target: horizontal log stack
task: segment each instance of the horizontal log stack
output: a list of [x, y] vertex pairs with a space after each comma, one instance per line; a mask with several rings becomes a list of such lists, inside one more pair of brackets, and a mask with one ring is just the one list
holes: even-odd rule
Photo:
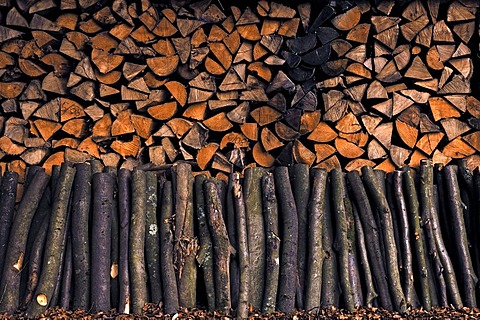
[[472, 169], [478, 165], [480, 104], [470, 86], [476, 54], [478, 2], [466, 0], [436, 1], [353, 1], [281, 3], [270, 1], [231, 3], [211, 1], [172, 1], [167, 4], [147, 1], [103, 0], [18, 1], [0, 0], [0, 113], [1, 120], [0, 165], [5, 170], [18, 172], [20, 184], [25, 182], [25, 167], [35, 165], [43, 166], [49, 174], [53, 165], [66, 161], [78, 163], [97, 158], [106, 166], [131, 169], [140, 164], [150, 162], [156, 165], [170, 164], [177, 160], [194, 161], [196, 170], [206, 170], [225, 179], [231, 171], [255, 165], [265, 167], [303, 163], [316, 168], [353, 170], [366, 164], [389, 172], [406, 165], [417, 168], [421, 159], [430, 158], [445, 164], [455, 158], [469, 158]]
[[[280, 166], [271, 169], [249, 168], [244, 175], [232, 172], [227, 185], [221, 180], [192, 172], [190, 163], [178, 162], [172, 168], [151, 170], [103, 168], [96, 163], [68, 164], [53, 167], [54, 178], [50, 178], [40, 166], [29, 169], [26, 191], [12, 220], [4, 226], [10, 236], [0, 238], [0, 248], [7, 248], [0, 260], [1, 288], [0, 315], [15, 313], [28, 317], [40, 316], [57, 306], [64, 309], [100, 312], [115, 309], [118, 313], [141, 315], [156, 310], [157, 314], [173, 314], [187, 308], [202, 308], [224, 315], [246, 318], [250, 315], [280, 312], [290, 315], [298, 310], [322, 314], [331, 307], [352, 310], [362, 307], [379, 308], [402, 313], [413, 308], [478, 308], [478, 277], [480, 270], [480, 241], [476, 227], [479, 223], [480, 171], [470, 172], [464, 160], [445, 166], [422, 159], [418, 174], [407, 166], [389, 173], [366, 166], [348, 173], [335, 169], [330, 172], [299, 163], [291, 167]], [[17, 174], [10, 171], [2, 176], [2, 185], [11, 185]], [[186, 227], [179, 233], [177, 226], [197, 225], [190, 234]], [[16, 195], [0, 194], [2, 202]], [[184, 207], [185, 214], [176, 214]]]

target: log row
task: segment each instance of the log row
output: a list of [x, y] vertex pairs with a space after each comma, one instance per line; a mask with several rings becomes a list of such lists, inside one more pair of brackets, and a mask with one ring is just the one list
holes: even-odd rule
[[19, 312], [28, 317], [35, 317], [55, 306], [73, 310], [107, 311], [114, 308], [120, 313], [141, 315], [147, 302], [157, 306], [166, 314], [173, 314], [181, 308], [203, 308], [244, 319], [253, 312], [266, 314], [278, 311], [289, 314], [299, 309], [314, 312], [333, 307], [353, 310], [359, 307], [375, 307], [403, 313], [409, 308], [478, 307], [478, 276], [480, 272], [480, 241], [477, 230], [480, 216], [480, 170], [470, 171], [463, 160], [454, 165], [433, 164], [431, 160], [422, 160], [418, 173], [408, 167], [389, 173], [367, 166], [347, 173], [335, 169], [330, 172], [303, 164], [271, 168], [253, 167], [230, 175], [227, 182], [193, 171], [190, 163], [178, 162], [172, 167], [133, 171], [102, 166], [98, 161], [54, 166], [50, 178], [41, 167], [29, 168], [26, 192], [18, 206], [13, 209], [17, 173], [7, 171], [2, 178], [2, 190], [11, 190], [0, 194], [0, 211], [4, 232], [0, 238], [1, 288], [0, 312]]
[[50, 0], [28, 1], [0, 1], [0, 120], [1, 125], [0, 152], [2, 169], [18, 172], [20, 184], [25, 182], [25, 167], [36, 165], [43, 166], [47, 172], [64, 161], [79, 163], [97, 158], [106, 166], [131, 169], [140, 163], [170, 164], [177, 160], [195, 161], [199, 169], [226, 176], [232, 171], [255, 165], [265, 167], [303, 163], [316, 168], [352, 170], [367, 165], [389, 172], [406, 165], [416, 168], [424, 157], [446, 164], [453, 159], [466, 157], [477, 162], [480, 149], [480, 102], [472, 95], [470, 82], [477, 56], [473, 50], [478, 2], [463, 0], [368, 1], [300, 2], [296, 4], [267, 1], [222, 4], [214, 1], [172, 1], [168, 4], [144, 0], [130, 3], [124, 0]]

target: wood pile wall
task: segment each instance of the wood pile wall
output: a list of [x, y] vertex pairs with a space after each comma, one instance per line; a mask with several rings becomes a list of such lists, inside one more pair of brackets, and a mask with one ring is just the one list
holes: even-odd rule
[[195, 162], [197, 171], [206, 170], [225, 179], [229, 172], [254, 165], [266, 167], [302, 163], [318, 168], [351, 170], [366, 165], [389, 171], [407, 165], [417, 167], [421, 159], [427, 158], [445, 164], [455, 158], [468, 158], [472, 168], [477, 166], [480, 147], [480, 102], [472, 95], [470, 83], [477, 55], [478, 29], [476, 22], [478, 3], [472, 0], [354, 1], [280, 3], [267, 1], [236, 3], [204, 0], [199, 2], [180, 1], [162, 2], [113, 0], [52, 0], [28, 1], [0, 0], [0, 111], [1, 115], [0, 164], [5, 170], [16, 170], [23, 184], [26, 166], [41, 165], [50, 173], [53, 164], [100, 159], [106, 166], [132, 168], [145, 162], [161, 165], [184, 159]]

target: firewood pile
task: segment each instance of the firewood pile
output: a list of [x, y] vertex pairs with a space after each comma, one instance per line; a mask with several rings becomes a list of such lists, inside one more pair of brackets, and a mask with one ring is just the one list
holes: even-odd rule
[[478, 165], [480, 101], [471, 95], [470, 81], [476, 54], [477, 28], [475, 21], [479, 4], [474, 0], [350, 1], [279, 3], [271, 1], [229, 2], [208, 0], [160, 2], [115, 0], [45, 0], [33, 1], [0, 0], [0, 31], [1, 165], [5, 170], [15, 170], [23, 184], [26, 166], [41, 165], [50, 173], [53, 166], [65, 161], [78, 163], [97, 158], [106, 166], [131, 169], [139, 164], [151, 162], [155, 165], [170, 164], [177, 160], [195, 161], [197, 170], [207, 170], [226, 178], [231, 171], [255, 165], [265, 167], [298, 163], [330, 170], [344, 168], [349, 171], [367, 165], [387, 171], [407, 165], [416, 168], [424, 157], [445, 164], [455, 158], [468, 158]]
[[10, 171], [2, 176], [0, 196], [0, 274], [0, 312], [18, 313], [26, 317], [38, 316], [57, 306], [67, 310], [83, 310], [132, 314], [150, 313], [173, 314], [184, 308], [201, 308], [219, 314], [247, 318], [249, 313], [268, 314], [278, 312], [290, 315], [297, 311], [328, 313], [328, 308], [352, 311], [360, 307], [374, 308], [401, 313], [420, 308], [427, 310], [451, 307], [477, 312], [478, 278], [480, 271], [480, 239], [478, 233], [480, 202], [480, 171], [470, 172], [464, 160], [445, 166], [422, 159], [418, 173], [408, 167], [389, 173], [366, 166], [348, 173], [338, 170], [311, 169], [305, 163], [268, 169], [258, 167], [245, 169], [245, 174], [231, 173], [228, 182], [192, 172], [191, 164], [179, 162], [172, 166], [135, 170], [104, 168], [98, 160], [90, 163], [54, 165], [51, 179], [41, 167], [32, 167], [29, 171], [23, 198], [14, 212], [18, 174]]

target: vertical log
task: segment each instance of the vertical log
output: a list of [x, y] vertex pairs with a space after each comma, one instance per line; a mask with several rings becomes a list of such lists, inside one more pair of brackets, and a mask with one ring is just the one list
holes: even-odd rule
[[[393, 189], [393, 172], [391, 172], [386, 174], [385, 184], [386, 188], [386, 196], [387, 202], [391, 211], [392, 219], [392, 224], [394, 236], [395, 243], [397, 250], [397, 258], [399, 271], [401, 276], [403, 273], [404, 264], [402, 255], [403, 249], [403, 243], [400, 238], [400, 224], [399, 220], [398, 213], [395, 206], [393, 194], [394, 194]], [[400, 279], [403, 280], [402, 276]]]
[[265, 258], [266, 242], [264, 223], [262, 209], [261, 178], [265, 173], [265, 169], [257, 167], [245, 169], [244, 188], [246, 217], [248, 232], [247, 231], [250, 262], [249, 301], [255, 310], [260, 310], [262, 306], [262, 302], [265, 280], [265, 266], [266, 262]]
[[[28, 273], [28, 280], [26, 290], [21, 308], [25, 309], [31, 301], [38, 283], [42, 265], [42, 260], [44, 249], [50, 218], [50, 212], [48, 212], [41, 224], [36, 237], [35, 237], [31, 252]], [[50, 191], [47, 187], [44, 192], [44, 198], [47, 193], [50, 198]]]
[[113, 177], [113, 202], [112, 207], [111, 230], [111, 239], [110, 270], [110, 295], [111, 307], [119, 311], [119, 279], [118, 275], [119, 267], [119, 229], [118, 194], [117, 171], [115, 167], [105, 167], [104, 172], [111, 174]]
[[179, 306], [177, 285], [173, 260], [173, 212], [174, 208], [173, 203], [173, 190], [171, 181], [166, 181], [163, 186], [162, 191], [160, 234], [161, 261], [162, 281], [164, 296], [164, 310], [166, 314], [171, 314], [176, 312]]
[[372, 307], [374, 301], [378, 296], [375, 289], [374, 283], [370, 266], [368, 259], [368, 254], [365, 242], [365, 236], [360, 218], [357, 207], [353, 201], [352, 206], [355, 223], [355, 232], [357, 240], [360, 259], [360, 265], [361, 263], [363, 273], [366, 290], [365, 296], [365, 306]]
[[276, 303], [278, 288], [280, 265], [280, 243], [281, 243], [279, 230], [278, 207], [273, 176], [271, 173], [266, 173], [262, 178], [262, 195], [263, 212], [265, 219], [266, 247], [266, 275], [262, 309], [262, 313], [273, 313], [276, 309]]
[[455, 241], [459, 269], [461, 276], [463, 288], [464, 304], [468, 307], [472, 307], [476, 306], [476, 302], [475, 289], [478, 279], [473, 269], [471, 257], [468, 248], [468, 243], [461, 199], [460, 198], [460, 192], [457, 177], [457, 168], [450, 165], [444, 168], [444, 176], [446, 184], [446, 188], [449, 207], [452, 220], [453, 234]]
[[204, 188], [206, 204], [206, 209], [209, 227], [213, 244], [214, 260], [215, 294], [215, 305], [217, 310], [219, 310], [225, 314], [229, 314], [231, 310], [230, 282], [229, 267], [231, 249], [225, 224], [223, 219], [221, 202], [216, 182], [212, 179], [207, 179], [204, 184]]
[[118, 202], [119, 224], [119, 304], [118, 309], [120, 313], [130, 313], [131, 298], [130, 297], [129, 265], [129, 234], [131, 205], [131, 190], [130, 186], [131, 182], [131, 171], [126, 169], [120, 169], [118, 176], [118, 196], [119, 200]]
[[408, 221], [408, 212], [402, 185], [402, 171], [396, 170], [393, 174], [393, 190], [396, 208], [398, 214], [399, 222], [398, 226], [400, 230], [399, 235], [402, 244], [401, 247], [403, 266], [403, 288], [405, 295], [407, 305], [412, 306], [414, 301], [413, 299], [415, 288], [414, 289], [413, 266], [413, 259], [410, 238], [410, 227]]
[[[443, 238], [438, 215], [438, 203], [434, 203], [431, 212], [431, 220], [433, 235], [437, 247], [437, 251], [443, 267], [443, 273], [448, 291], [450, 304], [453, 304], [455, 308], [462, 308], [463, 304], [460, 293], [453, 265], [450, 257], [445, 245]], [[434, 173], [431, 161], [427, 161], [423, 166], [426, 173], [433, 182]], [[431, 187], [434, 201], [437, 202], [438, 198], [437, 190], [435, 186]]]
[[158, 192], [157, 181], [157, 175], [153, 172], [146, 172], [146, 181], [147, 185], [146, 190], [146, 196], [147, 200], [146, 209], [146, 240], [145, 238], [147, 271], [150, 288], [150, 303], [159, 304], [162, 300], [162, 289], [160, 267], [160, 255], [159, 238], [157, 218], [157, 196]]
[[76, 167], [77, 172], [75, 178], [73, 187], [72, 212], [72, 230], [76, 230], [72, 234], [73, 265], [74, 271], [74, 278], [73, 309], [86, 309], [90, 307], [90, 246], [89, 227], [91, 199], [91, 166], [87, 164], [77, 164]]
[[298, 271], [297, 264], [298, 220], [297, 211], [291, 186], [288, 174], [288, 167], [277, 167], [274, 172], [275, 180], [275, 187], [278, 192], [280, 215], [283, 222], [283, 232], [281, 237], [283, 240], [283, 245], [281, 250], [280, 271], [280, 276], [278, 292], [278, 310], [285, 313], [290, 314], [295, 310], [295, 294], [297, 283]]
[[395, 309], [399, 311], [404, 311], [406, 308], [405, 297], [402, 290], [398, 268], [397, 251], [394, 237], [391, 212], [387, 201], [375, 176], [371, 167], [366, 166], [362, 168], [362, 172], [365, 184], [369, 191], [377, 208], [382, 223], [385, 245], [386, 254], [385, 255], [387, 265], [388, 277], [390, 280], [390, 287]]
[[92, 218], [92, 227], [91, 268], [91, 283], [93, 284], [91, 288], [91, 302], [93, 310], [99, 311], [101, 310], [105, 311], [110, 309], [111, 305], [110, 295], [111, 241], [111, 225], [113, 206], [113, 200], [114, 178], [112, 174], [101, 172], [93, 175], [92, 184], [93, 203]]
[[296, 206], [298, 215], [298, 250], [297, 254], [298, 274], [298, 279], [296, 303], [298, 309], [304, 309], [305, 279], [307, 264], [307, 259], [308, 213], [308, 203], [310, 195], [310, 184], [309, 165], [305, 164], [295, 164], [290, 169], [290, 177]]
[[[446, 188], [445, 184], [445, 180], [443, 176], [443, 164], [437, 163], [434, 166], [435, 183], [437, 187], [438, 196], [439, 202], [439, 212], [438, 212], [442, 234], [444, 234], [445, 239], [449, 239], [453, 238], [452, 232], [452, 228], [451, 219], [448, 212], [448, 201], [445, 192]], [[447, 241], [446, 245], [448, 252], [453, 252], [453, 245], [452, 241]]]
[[420, 173], [419, 188], [421, 207], [421, 215], [423, 220], [423, 224], [429, 249], [428, 250], [432, 263], [432, 267], [434, 271], [434, 277], [436, 281], [440, 307], [445, 307], [448, 305], [447, 296], [447, 289], [443, 273], [444, 267], [438, 253], [437, 246], [433, 232], [432, 219], [432, 213], [435, 209], [434, 203], [433, 184], [433, 167], [422, 160], [420, 168]]
[[322, 240], [323, 234], [323, 219], [325, 208], [325, 196], [328, 173], [324, 170], [316, 169], [313, 171], [312, 190], [308, 206], [308, 255], [307, 272], [305, 280], [306, 287], [305, 298], [305, 310], [319, 309], [321, 300], [322, 276], [322, 270], [324, 257], [323, 252]]
[[422, 299], [421, 298], [423, 309], [430, 310], [432, 306], [428, 278], [427, 259], [425, 249], [424, 239], [421, 228], [420, 221], [419, 203], [414, 180], [410, 169], [406, 169], [403, 174], [404, 188], [407, 200], [410, 222], [414, 236], [415, 255], [418, 268], [418, 273], [420, 277], [420, 284]]
[[61, 293], [59, 306], [65, 310], [69, 310], [70, 308], [72, 295], [73, 273], [72, 247], [71, 240], [71, 235], [69, 234], [67, 239], [67, 243], [65, 251], [65, 257], [64, 262], [62, 282], [60, 291]]
[[31, 317], [35, 316], [46, 310], [50, 303], [54, 293], [56, 281], [60, 267], [60, 252], [64, 237], [67, 219], [69, 199], [75, 175], [76, 169], [65, 163], [62, 165], [57, 184], [53, 198], [52, 212], [50, 222], [45, 248], [42, 271], [38, 285], [36, 289], [34, 298], [27, 309], [26, 316]]
[[240, 283], [239, 274], [238, 247], [237, 234], [237, 230], [235, 220], [235, 214], [233, 188], [233, 179], [234, 173], [232, 172], [229, 177], [226, 195], [226, 219], [225, 221], [230, 243], [233, 248], [235, 252], [231, 255], [230, 264], [231, 301], [232, 305], [232, 309], [236, 309], [238, 304]]
[[135, 314], [140, 314], [145, 304], [148, 300], [147, 281], [147, 277], [145, 267], [145, 244], [146, 210], [146, 175], [144, 171], [138, 170], [134, 170], [132, 176], [132, 211], [130, 223], [129, 246], [129, 262], [130, 278], [131, 292], [132, 312]]
[[0, 278], [3, 273], [3, 266], [5, 259], [6, 252], [7, 252], [10, 229], [12, 225], [14, 209], [15, 205], [17, 188], [18, 179], [18, 175], [16, 172], [8, 171], [4, 175], [1, 181], [0, 194]]
[[[25, 193], [14, 216], [10, 231], [8, 246], [6, 251], [3, 272], [0, 284], [0, 291], [2, 295], [2, 299], [0, 302], [0, 312], [4, 312], [13, 313], [20, 304], [20, 281], [21, 273], [24, 268], [24, 257], [26, 249], [26, 244], [31, 223], [43, 193], [48, 183], [49, 177], [45, 172], [40, 171], [36, 174]], [[1, 180], [8, 182], [8, 178], [5, 177]]]
[[347, 174], [348, 181], [355, 199], [356, 206], [358, 210], [363, 229], [365, 232], [365, 238], [368, 244], [366, 247], [370, 258], [374, 282], [375, 286], [378, 291], [380, 305], [388, 310], [392, 310], [392, 303], [385, 274], [386, 274], [386, 269], [383, 263], [380, 241], [379, 228], [375, 220], [365, 188], [358, 172], [356, 171], [352, 171]]
[[351, 285], [351, 281], [349, 271], [348, 251], [350, 250], [347, 238], [348, 224], [346, 213], [344, 198], [345, 194], [346, 194], [345, 185], [343, 174], [340, 170], [335, 169], [331, 171], [332, 191], [332, 201], [336, 230], [336, 234], [334, 242], [334, 246], [338, 253], [339, 274], [339, 278], [346, 309], [352, 311], [355, 307], [353, 296], [353, 289]]
[[321, 306], [324, 307], [334, 307], [339, 306], [341, 290], [339, 281], [339, 277], [337, 269], [337, 256], [334, 247], [334, 242], [332, 206], [330, 201], [332, 193], [331, 188], [331, 181], [329, 180], [326, 186], [326, 204], [324, 214], [324, 219], [322, 220], [323, 230], [323, 236], [322, 243], [324, 259], [322, 274], [322, 283]]
[[249, 291], [250, 285], [250, 266], [247, 227], [246, 211], [242, 187], [238, 173], [234, 173], [233, 184], [233, 190], [235, 211], [238, 240], [239, 271], [240, 288], [239, 289], [239, 299], [236, 316], [241, 319], [245, 319], [248, 318], [250, 295]]
[[206, 293], [208, 310], [212, 311], [215, 310], [215, 286], [214, 281], [213, 258], [213, 250], [211, 238], [206, 215], [205, 201], [205, 194], [203, 189], [203, 185], [207, 178], [206, 175], [200, 174], [195, 177], [195, 203], [198, 226], [199, 242], [200, 248], [197, 257], [198, 264], [203, 270], [203, 277]]
[[177, 276], [179, 300], [180, 307], [195, 307], [196, 303], [196, 290], [197, 272], [195, 258], [198, 248], [197, 240], [194, 236], [193, 201], [193, 179], [191, 165], [186, 163], [180, 163], [174, 168], [173, 173], [175, 193], [175, 237], [174, 248], [175, 264], [177, 268]]

